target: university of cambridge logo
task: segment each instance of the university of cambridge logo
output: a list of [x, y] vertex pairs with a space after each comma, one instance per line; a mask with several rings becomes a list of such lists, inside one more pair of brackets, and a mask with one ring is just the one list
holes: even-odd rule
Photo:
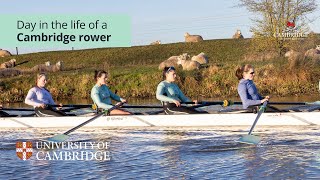
[[293, 22], [287, 21], [287, 28], [289, 28], [294, 29], [295, 27], [295, 23], [296, 22], [292, 21]]
[[23, 160], [25, 160], [29, 159], [32, 155], [32, 150], [33, 152], [32, 146], [32, 142], [16, 142], [16, 153], [19, 158]]

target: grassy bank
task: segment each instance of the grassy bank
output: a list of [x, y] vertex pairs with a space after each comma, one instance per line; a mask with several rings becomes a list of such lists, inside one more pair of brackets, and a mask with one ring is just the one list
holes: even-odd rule
[[[17, 63], [27, 61], [29, 62], [16, 67], [19, 69], [25, 69], [30, 68], [38, 64], [42, 64], [47, 61], [51, 61], [52, 64], [62, 60], [64, 64], [64, 71], [53, 73], [49, 73], [49, 80], [48, 88], [56, 99], [75, 98], [89, 98], [91, 89], [94, 84], [93, 77], [93, 71], [96, 69], [107, 69], [110, 73], [109, 84], [113, 90], [118, 90], [118, 94], [124, 97], [154, 97], [157, 85], [161, 80], [161, 73], [158, 69], [159, 63], [171, 56], [186, 53], [193, 55], [205, 52], [209, 57], [209, 67], [190, 72], [185, 72], [180, 69], [178, 71], [178, 83], [185, 93], [189, 96], [195, 98], [200, 97], [218, 97], [237, 96], [236, 90], [238, 81], [234, 74], [236, 67], [241, 64], [250, 63], [256, 67], [256, 77], [255, 81], [261, 93], [275, 95], [279, 96], [299, 94], [313, 94], [318, 92], [318, 82], [320, 78], [320, 66], [301, 66], [294, 70], [289, 70], [286, 58], [279, 58], [266, 61], [253, 61], [247, 62], [243, 60], [243, 56], [248, 53], [250, 43], [250, 39], [238, 40], [227, 39], [229, 40], [209, 40], [198, 43], [181, 43], [147, 46], [141, 46], [126, 48], [113, 48], [82, 50], [35, 53], [10, 57], [16, 59]], [[20, 76], [8, 78], [2, 78], [0, 84], [1, 95], [0, 102], [9, 102], [22, 101], [28, 91], [34, 84], [35, 74], [25, 74]], [[11, 58], [1, 58], [0, 63], [8, 60]]]

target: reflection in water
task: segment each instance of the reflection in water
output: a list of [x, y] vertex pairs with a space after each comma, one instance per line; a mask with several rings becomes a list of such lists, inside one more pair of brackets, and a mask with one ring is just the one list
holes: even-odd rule
[[[246, 179], [251, 179], [259, 177], [264, 177], [282, 179], [306, 179], [309, 175], [314, 175], [319, 177], [320, 168], [314, 168], [311, 164], [307, 163], [314, 160], [314, 156], [305, 156], [306, 151], [311, 151], [316, 150], [317, 145], [315, 144], [310, 147], [303, 145], [307, 140], [289, 140], [289, 139], [278, 142], [273, 136], [264, 137], [276, 143], [254, 146], [250, 149], [246, 150], [242, 150], [238, 152], [238, 155], [243, 157], [244, 163], [244, 168], [246, 168]], [[285, 135], [280, 137], [285, 138]], [[313, 173], [318, 171], [318, 173]]]
[[[163, 159], [161, 159], [161, 165], [164, 167], [168, 167], [168, 171], [165, 172], [165, 176], [176, 179], [178, 178], [180, 179], [184, 179], [185, 178], [185, 174], [183, 172], [183, 165], [184, 163], [181, 157], [181, 152], [182, 154], [184, 150], [183, 147], [188, 146], [185, 142], [183, 138], [185, 134], [185, 132], [170, 131], [166, 131], [165, 133], [164, 131], [164, 138], [161, 143], [162, 150], [165, 151]], [[175, 173], [180, 171], [180, 175]]]

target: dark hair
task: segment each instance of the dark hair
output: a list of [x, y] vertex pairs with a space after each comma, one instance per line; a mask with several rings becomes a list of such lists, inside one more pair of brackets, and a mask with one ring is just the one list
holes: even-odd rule
[[107, 72], [103, 70], [95, 70], [94, 80], [97, 81], [97, 78], [100, 78], [103, 74], [107, 74]]
[[164, 81], [166, 78], [166, 74], [173, 70], [174, 70], [176, 69], [172, 66], [170, 67], [166, 67], [164, 68], [162, 73], [163, 79]]
[[240, 67], [238, 67], [235, 73], [235, 74], [238, 79], [239, 80], [243, 78], [243, 74], [244, 72], [248, 72], [249, 70], [253, 68], [254, 67], [250, 64], [245, 64], [247, 65], [244, 65]]

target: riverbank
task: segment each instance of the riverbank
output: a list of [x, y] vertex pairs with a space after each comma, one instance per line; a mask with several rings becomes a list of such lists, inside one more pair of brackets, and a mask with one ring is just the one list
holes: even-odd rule
[[[17, 67], [17, 69], [27, 69], [39, 64], [49, 61], [53, 64], [59, 61], [63, 61], [64, 66], [63, 71], [50, 73], [48, 87], [55, 99], [82, 98], [90, 98], [90, 93], [91, 89], [94, 84], [93, 77], [93, 73], [95, 69], [104, 69], [110, 72], [109, 84], [112, 90], [117, 90], [120, 96], [137, 98], [154, 97], [157, 85], [161, 80], [161, 71], [158, 70], [158, 65], [164, 60], [172, 56], [184, 53], [194, 55], [204, 52], [208, 55], [209, 59], [208, 67], [193, 71], [187, 72], [178, 69], [178, 83], [181, 88], [189, 97], [196, 98], [214, 98], [233, 97], [237, 96], [237, 87], [238, 81], [235, 76], [234, 73], [237, 66], [247, 63], [253, 64], [256, 68], [256, 75], [255, 82], [259, 89], [261, 94], [268, 94], [274, 96], [282, 96], [315, 94], [319, 93], [318, 88], [320, 76], [320, 66], [298, 66], [294, 70], [290, 70], [286, 59], [282, 57], [264, 61], [248, 61], [244, 60], [244, 56], [249, 52], [250, 39], [237, 40], [231, 39], [223, 40], [209, 40], [198, 43], [180, 43], [146, 46], [139, 46], [127, 48], [109, 48], [82, 50], [48, 52], [36, 53], [14, 56], [7, 58], [1, 58], [1, 63], [14, 57], [19, 62], [29, 61]], [[10, 78], [2, 78], [0, 84], [0, 89], [1, 93], [0, 102], [16, 102], [23, 101], [28, 91], [34, 84], [35, 73], [30, 73]]]

